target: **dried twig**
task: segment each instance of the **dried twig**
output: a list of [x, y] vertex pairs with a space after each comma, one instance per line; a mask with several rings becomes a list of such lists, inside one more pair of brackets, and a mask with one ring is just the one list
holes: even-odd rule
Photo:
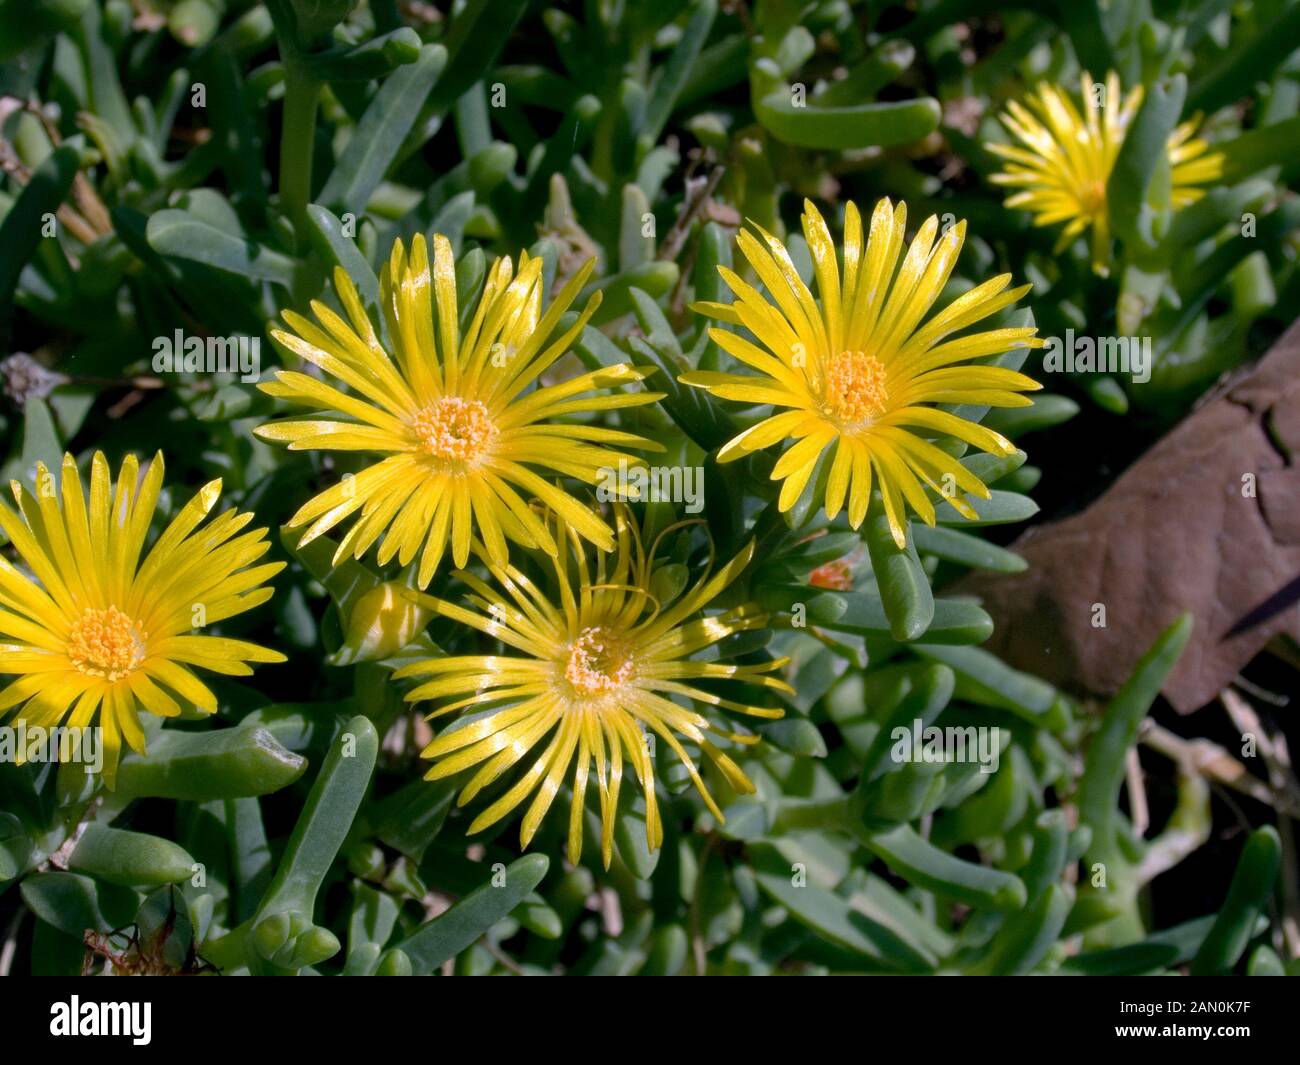
[[1233, 687], [1238, 688], [1250, 696], [1275, 707], [1283, 707], [1289, 704], [1290, 700], [1288, 696], [1273, 692], [1253, 683], [1239, 673], [1232, 683]]
[[482, 942], [489, 953], [504, 967], [517, 976], [526, 976], [525, 972], [519, 964], [489, 939], [485, 938]]
[[661, 243], [657, 258], [662, 261], [676, 261], [688, 237], [690, 226], [715, 191], [725, 171], [725, 165], [716, 164], [705, 179], [687, 179], [687, 195], [678, 216]]
[[1176, 808], [1163, 829], [1149, 844], [1136, 871], [1136, 879], [1141, 884], [1147, 884], [1161, 874], [1173, 868], [1204, 844], [1209, 837], [1211, 828], [1210, 791], [1208, 782], [1191, 767], [1180, 763], [1177, 785], [1178, 798]]
[[1145, 836], [1150, 824], [1150, 818], [1143, 773], [1136, 748], [1130, 748], [1126, 758], [1126, 778], [1132, 826], [1137, 836]]
[[[64, 205], [59, 212], [59, 218], [78, 239], [87, 244], [93, 243], [97, 239], [114, 231], [109, 211], [93, 185], [82, 171], [78, 170], [73, 180], [71, 195], [75, 210]], [[56, 147], [63, 142], [57, 127], [49, 115], [32, 100], [24, 102], [24, 109], [41, 123], [50, 142]]]
[[[1243, 733], [1255, 735], [1257, 749], [1265, 765], [1272, 791], [1277, 797], [1289, 800], [1292, 805], [1300, 804], [1300, 786], [1293, 771], [1286, 739], [1280, 731], [1270, 734], [1249, 702], [1232, 688], [1226, 688], [1220, 694], [1220, 700], [1235, 726]], [[1300, 957], [1300, 875], [1297, 871], [1297, 851], [1294, 827], [1289, 819], [1298, 817], [1294, 809], [1285, 810], [1280, 803], [1273, 803], [1279, 812], [1278, 832], [1282, 848], [1282, 878], [1283, 900], [1281, 925], [1287, 953], [1292, 958]]]
[[0, 946], [0, 977], [9, 976], [17, 947], [19, 930], [27, 912], [25, 907], [19, 906], [16, 911], [6, 930], [4, 941]]
[[1140, 738], [1145, 745], [1171, 759], [1194, 769], [1209, 780], [1263, 803], [1291, 816], [1300, 816], [1300, 804], [1285, 795], [1277, 795], [1267, 782], [1252, 774], [1222, 747], [1206, 739], [1185, 739], [1148, 720], [1144, 726]]

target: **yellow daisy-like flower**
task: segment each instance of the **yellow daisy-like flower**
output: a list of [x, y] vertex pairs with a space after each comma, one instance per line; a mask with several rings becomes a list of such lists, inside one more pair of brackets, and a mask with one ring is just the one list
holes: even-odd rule
[[696, 310], [747, 331], [759, 342], [714, 326], [709, 335], [725, 351], [759, 374], [694, 371], [679, 378], [724, 399], [784, 408], [744, 430], [719, 451], [718, 462], [732, 461], [790, 438], [796, 442], [779, 458], [770, 477], [783, 481], [778, 503], [785, 512], [799, 499], [828, 447], [836, 449], [825, 480], [824, 507], [831, 520], [847, 505], [848, 521], [856, 530], [867, 516], [874, 476], [895, 542], [905, 546], [907, 507], [933, 526], [936, 509], [924, 486], [944, 495], [963, 516], [974, 517], [966, 492], [986, 499], [990, 492], [980, 479], [926, 436], [943, 433], [987, 452], [1010, 454], [1015, 448], [1004, 436], [931, 404], [1029, 405], [1020, 392], [1042, 387], [1029, 377], [1003, 367], [960, 365], [1025, 346], [1042, 346], [1034, 327], [1004, 328], [947, 339], [1014, 303], [1031, 287], [1008, 288], [1012, 276], [1006, 273], [974, 288], [927, 318], [950, 276], [965, 238], [964, 220], [940, 235], [937, 217], [928, 218], [903, 256], [907, 205], [883, 199], [876, 205], [865, 244], [859, 211], [847, 203], [842, 274], [826, 222], [807, 200], [802, 225], [813, 260], [819, 299], [815, 299], [798, 274], [783, 243], [759, 227], [739, 234], [737, 243], [776, 305], [729, 269], [718, 268], [737, 298], [733, 304], [699, 303]]
[[[1028, 108], [1012, 100], [1000, 120], [1023, 146], [989, 143], [985, 147], [1007, 161], [1005, 170], [991, 177], [991, 182], [1019, 190], [1008, 196], [1004, 205], [1033, 212], [1037, 227], [1066, 223], [1057, 246], [1058, 253], [1086, 230], [1091, 230], [1093, 268], [1104, 270], [1109, 256], [1110, 232], [1107, 203], [1107, 185], [1127, 129], [1142, 104], [1143, 88], [1139, 86], [1123, 96], [1118, 73], [1109, 73], [1101, 102], [1094, 100], [1094, 81], [1086, 71], [1081, 77], [1082, 115], [1066, 92], [1046, 82], [1027, 98]], [[1194, 116], [1174, 129], [1167, 143], [1171, 177], [1171, 203], [1176, 210], [1192, 203], [1205, 194], [1198, 186], [1222, 177], [1224, 161], [1223, 153], [1210, 153], [1208, 143], [1193, 136], [1200, 120]]]
[[140, 708], [164, 718], [179, 715], [182, 701], [210, 714], [217, 710], [217, 699], [190, 667], [236, 676], [251, 674], [250, 662], [284, 662], [284, 655], [243, 640], [194, 634], [192, 630], [238, 615], [267, 601], [274, 591], [264, 583], [285, 566], [279, 562], [252, 565], [269, 550], [265, 528], [243, 532], [254, 515], [230, 509], [200, 528], [221, 494], [221, 480], [210, 481], [180, 510], [141, 560], [163, 479], [164, 463], [160, 452], [142, 474], [134, 456], [125, 459], [114, 487], [106, 457], [97, 451], [92, 461], [88, 503], [74, 458], [65, 454], [59, 494], [45, 465], [37, 466], [38, 496], [11, 481], [19, 513], [0, 503], [0, 525], [35, 580], [0, 556], [0, 637], [0, 672], [18, 675], [0, 694], [0, 713], [11, 710], [30, 728], [89, 727], [94, 719], [102, 730], [104, 782], [113, 787], [122, 742], [144, 754], [145, 742], [138, 716]]
[[697, 687], [694, 681], [732, 678], [789, 693], [790, 686], [770, 674], [789, 660], [740, 665], [691, 658], [732, 634], [764, 627], [767, 615], [751, 603], [690, 620], [730, 586], [751, 559], [753, 545], [662, 608], [649, 589], [657, 539], [648, 554], [625, 506], [615, 506], [616, 553], [596, 552], [594, 573], [581, 538], [562, 516], [554, 516], [556, 541], [566, 547], [552, 557], [557, 599], [551, 599], [515, 566], [497, 564], [475, 543], [497, 587], [465, 571], [455, 574], [471, 588], [470, 610], [420, 593], [409, 593], [420, 605], [498, 639], [516, 654], [435, 658], [400, 668], [394, 677], [431, 677], [406, 695], [409, 701], [452, 699], [429, 714], [430, 719], [472, 708], [475, 716], [438, 736], [422, 753], [436, 762], [426, 776], [435, 780], [478, 766], [458, 798], [462, 806], [540, 747], [529, 768], [470, 824], [471, 834], [496, 823], [535, 792], [521, 825], [521, 844], [527, 847], [569, 772], [573, 787], [567, 850], [571, 862], [581, 857], [584, 803], [594, 761], [602, 827], [602, 856], [608, 868], [625, 759], [630, 763], [645, 794], [647, 843], [653, 851], [664, 839], [647, 736], [653, 733], [680, 759], [711, 812], [721, 820], [721, 813], [679, 737], [698, 745], [737, 792], [752, 793], [755, 787], [736, 763], [705, 736], [708, 731], [747, 746], [758, 737], [733, 733], [688, 706], [696, 703], [763, 718], [781, 718], [783, 710], [741, 704]]
[[349, 387], [351, 394], [301, 372], [278, 371], [277, 381], [260, 386], [265, 392], [323, 412], [329, 416], [272, 423], [255, 430], [263, 439], [288, 443], [290, 448], [374, 452], [388, 457], [309, 500], [291, 519], [290, 527], [307, 526], [301, 546], [360, 512], [336, 550], [335, 563], [350, 555], [359, 559], [383, 535], [377, 558], [381, 566], [396, 556], [403, 567], [419, 555], [418, 584], [427, 587], [449, 543], [456, 566], [466, 565], [475, 531], [498, 564], [507, 561], [507, 540], [553, 552], [557, 547], [526, 501], [535, 496], [561, 513], [580, 533], [606, 551], [613, 546], [612, 531], [596, 514], [539, 474], [534, 468], [596, 484], [602, 470], [638, 459], [609, 445], [660, 451], [660, 446], [633, 433], [558, 420], [566, 416], [650, 404], [663, 396], [645, 391], [599, 394], [603, 389], [627, 387], [653, 372], [622, 363], [543, 387], [532, 387], [543, 372], [568, 351], [600, 303], [600, 292], [593, 294], [575, 323], [553, 342], [547, 343], [592, 271], [594, 260], [582, 267], [542, 313], [542, 260], [522, 255], [517, 275], [508, 256], [493, 264], [471, 321], [462, 335], [452, 249], [445, 237], [435, 236], [432, 264], [422, 235], [415, 237], [408, 260], [402, 241], [396, 241], [381, 277], [380, 302], [397, 360], [385, 352], [352, 282], [340, 268], [334, 272], [335, 287], [349, 322], [318, 301], [311, 304], [319, 326], [288, 310], [283, 317], [294, 332], [272, 331], [277, 341]]

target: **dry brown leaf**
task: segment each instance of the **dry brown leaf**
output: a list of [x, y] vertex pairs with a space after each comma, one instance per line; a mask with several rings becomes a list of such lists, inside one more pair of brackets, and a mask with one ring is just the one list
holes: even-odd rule
[[[1030, 562], [1027, 571], [1013, 576], [973, 575], [958, 584], [961, 591], [979, 595], [997, 624], [988, 648], [1012, 664], [1079, 693], [1108, 696], [1118, 689], [1155, 636], [1185, 610], [1194, 613], [1195, 625], [1190, 644], [1163, 690], [1176, 709], [1186, 714], [1212, 700], [1277, 633], [1300, 635], [1300, 470], [1290, 460], [1300, 449], [1300, 324], [1293, 326], [1253, 368], [1191, 414], [1122, 475], [1107, 492], [1080, 514], [1029, 530], [1011, 546]], [[1105, 607], [1105, 627], [1094, 627], [1097, 603]]]

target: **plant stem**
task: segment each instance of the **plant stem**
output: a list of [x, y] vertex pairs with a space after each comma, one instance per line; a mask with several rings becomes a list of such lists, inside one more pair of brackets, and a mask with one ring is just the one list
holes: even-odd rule
[[315, 127], [320, 89], [320, 84], [293, 55], [284, 55], [285, 95], [282, 120], [279, 181], [281, 207], [291, 220], [300, 248], [306, 244], [306, 208], [311, 196]]
[[209, 962], [220, 970], [227, 970], [237, 968], [246, 964], [245, 950], [248, 930], [252, 922], [247, 921], [228, 932], [203, 944], [200, 952], [204, 960]]

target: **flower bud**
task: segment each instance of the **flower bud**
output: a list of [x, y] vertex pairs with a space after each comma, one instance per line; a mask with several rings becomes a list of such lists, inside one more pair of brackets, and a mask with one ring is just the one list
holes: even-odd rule
[[348, 665], [363, 661], [381, 660], [396, 653], [413, 640], [432, 618], [432, 613], [404, 596], [406, 588], [402, 583], [389, 581], [382, 584], [363, 595], [357, 602], [346, 622], [344, 644], [332, 658], [335, 665]]

